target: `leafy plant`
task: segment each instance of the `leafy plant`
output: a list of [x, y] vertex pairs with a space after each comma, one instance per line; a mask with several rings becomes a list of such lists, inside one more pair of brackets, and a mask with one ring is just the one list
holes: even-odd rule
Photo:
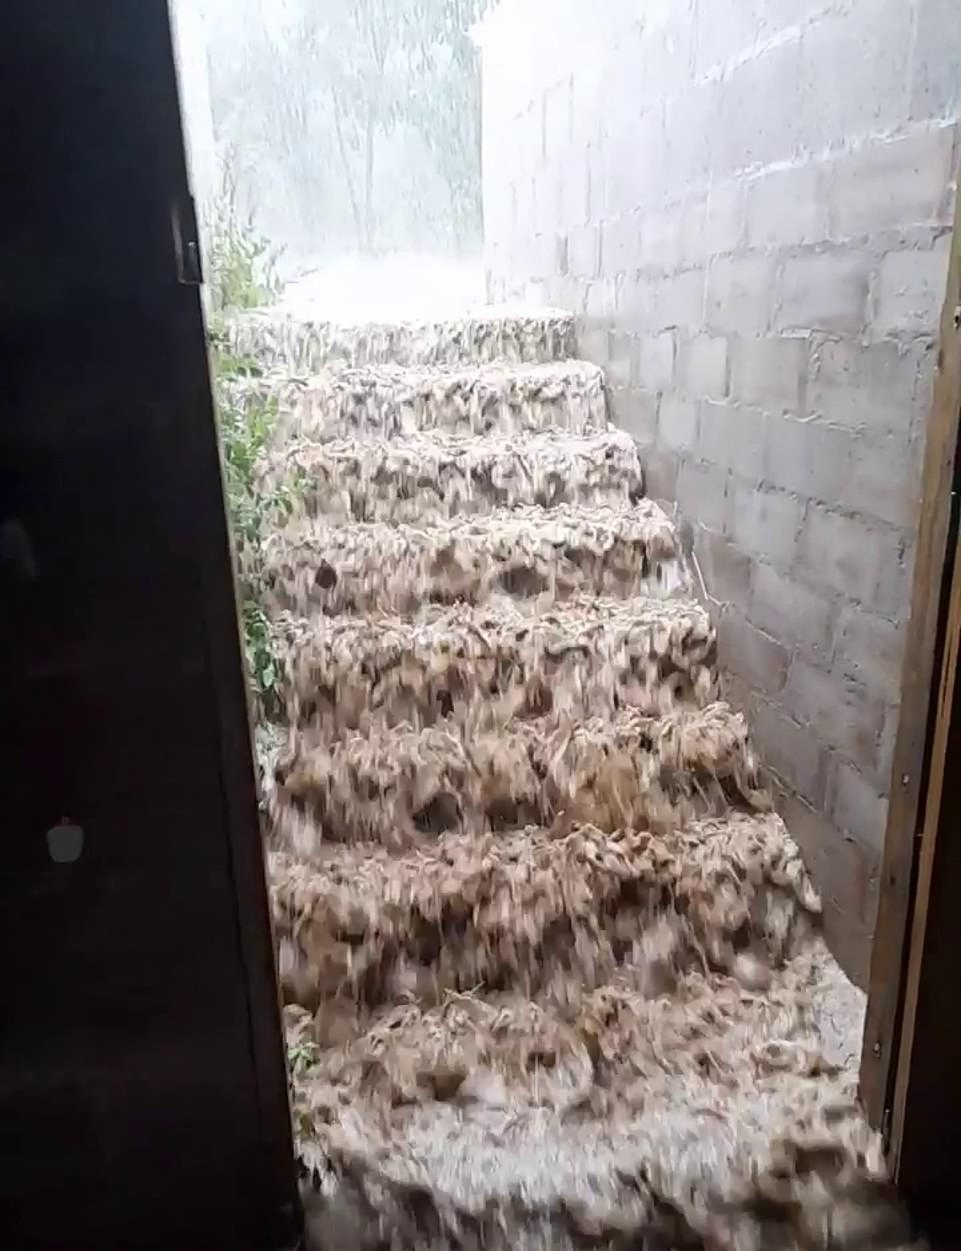
[[288, 1062], [291, 1075], [295, 1080], [303, 1076], [317, 1060], [318, 1049], [315, 1043], [308, 1041], [302, 1041], [288, 1046]]
[[227, 502], [238, 562], [241, 619], [248, 674], [259, 714], [274, 719], [281, 710], [280, 680], [281, 670], [270, 623], [263, 606], [265, 588], [262, 569], [262, 546], [270, 531], [288, 517], [293, 505], [289, 488], [265, 489], [259, 469], [271, 437], [277, 414], [277, 401], [257, 385], [258, 368], [254, 362], [234, 357], [224, 347], [221, 338], [215, 331], [211, 345], [211, 361], [221, 441]]
[[243, 215], [239, 208], [234, 158], [229, 152], [223, 163], [220, 193], [215, 201], [206, 230], [205, 246], [209, 270], [207, 286], [210, 312], [215, 319], [228, 311], [262, 306], [277, 298], [281, 285], [277, 270], [281, 253], [256, 228], [252, 213]]
[[211, 368], [221, 442], [225, 490], [238, 565], [240, 612], [248, 674], [258, 716], [273, 719], [280, 711], [280, 668], [270, 623], [263, 606], [265, 595], [261, 549], [271, 528], [289, 514], [291, 503], [286, 489], [265, 489], [260, 472], [262, 460], [271, 439], [277, 415], [277, 402], [258, 381], [261, 371], [256, 361], [238, 356], [231, 350], [224, 317], [232, 311], [265, 305], [275, 300], [281, 289], [276, 267], [280, 252], [256, 229], [252, 217], [239, 212], [234, 160], [229, 154], [223, 165], [221, 190], [206, 226], [208, 325]]

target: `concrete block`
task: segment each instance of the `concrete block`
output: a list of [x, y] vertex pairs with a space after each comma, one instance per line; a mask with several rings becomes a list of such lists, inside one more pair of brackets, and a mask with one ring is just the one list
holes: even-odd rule
[[824, 804], [828, 755], [814, 730], [795, 721], [777, 704], [759, 700], [751, 717], [753, 737], [763, 751], [764, 764], [774, 771], [789, 787], [798, 792], [811, 804], [820, 807]]
[[[719, 673], [720, 681], [719, 685], [720, 697], [730, 704], [732, 708], [747, 715], [749, 722], [758, 703], [762, 701], [763, 697], [729, 669], [722, 669]], [[770, 775], [767, 782], [770, 784]]]
[[588, 319], [605, 320], [610, 324], [612, 322], [616, 304], [616, 284], [613, 279], [601, 278], [591, 281], [587, 287], [585, 306], [585, 314]]
[[694, 549], [701, 575], [710, 598], [721, 603], [733, 604], [742, 609], [746, 607], [750, 595], [752, 564], [751, 558], [718, 532], [699, 526], [696, 533]]
[[852, 460], [855, 437], [848, 431], [799, 420], [789, 416], [773, 416], [767, 421], [765, 429], [767, 443], [763, 475], [770, 485], [814, 499], [834, 503], [843, 500]]
[[662, 172], [668, 189], [676, 190], [694, 185], [705, 185], [714, 166], [713, 147], [718, 106], [726, 85], [715, 82], [692, 82], [688, 78], [682, 91], [675, 90], [664, 99], [665, 123], [665, 148]]
[[716, 331], [760, 335], [768, 329], [774, 302], [776, 267], [774, 258], [767, 256], [742, 256], [714, 260], [710, 266], [707, 285], [706, 324]]
[[661, 104], [641, 112], [638, 107], [637, 91], [631, 98], [623, 102], [619, 116], [620, 125], [607, 136], [601, 148], [603, 205], [609, 216], [632, 213], [652, 198], [656, 191], [656, 181], [664, 165], [665, 141]]
[[857, 438], [853, 450], [850, 477], [844, 489], [842, 500], [845, 508], [869, 517], [876, 517], [894, 526], [907, 528], [916, 526], [919, 516], [921, 497], [921, 462], [922, 442], [920, 438], [910, 442], [900, 434], [877, 438], [866, 436]]
[[590, 194], [589, 177], [589, 160], [582, 148], [570, 146], [559, 164], [559, 175], [561, 182], [559, 190], [559, 220], [567, 230], [580, 229], [590, 224], [589, 198]]
[[887, 799], [881, 794], [875, 781], [853, 765], [838, 759], [833, 765], [828, 797], [828, 812], [837, 828], [873, 853], [872, 859], [878, 858], [883, 848], [887, 817]]
[[957, 118], [961, 112], [961, 75], [958, 68], [961, 63], [961, 27], [956, 0], [920, 0], [910, 88], [910, 115], [913, 121], [931, 118]]
[[675, 350], [674, 332], [670, 331], [654, 336], [642, 336], [639, 341], [639, 370], [638, 381], [641, 386], [652, 391], [664, 391], [672, 385], [674, 378]]
[[809, 342], [806, 338], [765, 338], [735, 338], [731, 346], [731, 374], [730, 389], [732, 398], [776, 412], [788, 411], [797, 414], [802, 413], [802, 396], [808, 368]]
[[934, 361], [922, 346], [883, 342], [866, 345], [845, 340], [824, 342], [817, 348], [807, 392], [809, 413], [833, 424], [881, 432], [906, 431], [926, 412], [930, 402], [929, 383], [933, 373]]
[[555, 233], [539, 232], [530, 237], [527, 249], [528, 269], [527, 278], [532, 279], [546, 280], [553, 276], [555, 263]]
[[821, 180], [821, 166], [814, 161], [800, 166], [765, 171], [746, 184], [747, 230], [748, 246], [759, 249], [819, 243], [828, 237], [828, 212]]
[[683, 337], [678, 344], [676, 377], [679, 388], [686, 394], [694, 398], [722, 398], [728, 394], [728, 341], [722, 336], [696, 335]]
[[712, 183], [708, 196], [704, 226], [704, 247], [706, 256], [717, 256], [735, 252], [744, 247], [746, 242], [746, 225], [745, 184], [743, 178], [734, 178], [723, 182]]
[[641, 445], [646, 447], [656, 442], [660, 399], [659, 394], [636, 387], [628, 388], [613, 388], [611, 395], [612, 417], [614, 424], [630, 433]]
[[874, 337], [895, 335], [936, 337], [946, 291], [950, 237], [946, 233], [930, 251], [909, 250], [892, 252], [883, 257], [880, 266], [871, 331]]
[[693, 523], [697, 522], [719, 532], [724, 531], [727, 509], [727, 475], [716, 467], [686, 460], [679, 465], [676, 487], [676, 498], [682, 516]]
[[649, 98], [661, 98], [676, 90], [677, 82], [689, 82], [693, 55], [694, 25], [685, 6], [664, 6], [661, 12], [656, 12], [656, 6], [651, 6], [641, 27], [639, 66], [639, 77]]
[[610, 348], [611, 332], [605, 324], [589, 324], [578, 335], [579, 350], [583, 358], [602, 367], [607, 367], [610, 357]]
[[808, 253], [785, 261], [782, 275], [780, 297], [775, 323], [778, 330], [806, 330], [819, 329], [839, 333], [859, 333], [864, 326], [867, 313], [867, 299], [872, 267], [871, 256], [857, 251], [839, 250]]
[[834, 6], [821, 20], [806, 28], [801, 41], [799, 139], [804, 150], [817, 154], [829, 147], [851, 142], [862, 136], [893, 131], [906, 122], [907, 112], [905, 85], [908, 80], [913, 33], [914, 6], [902, 0], [860, 0], [852, 6]]
[[672, 273], [680, 266], [683, 253], [683, 219], [679, 202], [672, 202], [645, 210], [641, 218], [640, 247], [640, 265], [653, 271]]
[[864, 991], [868, 989], [874, 929], [874, 916], [869, 923], [862, 923], [846, 909], [824, 894], [822, 889], [823, 906], [822, 923], [825, 940], [830, 950], [849, 979]]
[[719, 658], [721, 665], [734, 671], [750, 686], [771, 698], [784, 689], [790, 664], [790, 654], [782, 644], [760, 631], [733, 607], [729, 607], [723, 613], [718, 624], [718, 638]]
[[571, 231], [568, 238], [568, 264], [570, 273], [576, 276], [592, 279], [599, 276], [599, 262], [600, 234], [597, 227], [588, 225]]
[[823, 892], [825, 914], [831, 908], [837, 908], [855, 934], [872, 926], [876, 909], [879, 862], [878, 853], [851, 836], [839, 831], [828, 861], [827, 878]]
[[681, 202], [677, 209], [680, 225], [678, 244], [678, 263], [680, 268], [703, 267], [712, 254], [706, 243], [707, 191], [695, 191], [688, 194]]
[[799, 546], [799, 566], [809, 582], [822, 584], [868, 605], [876, 605], [877, 591], [885, 564], [896, 559], [896, 553], [891, 550], [892, 533], [886, 528], [860, 519], [843, 516], [819, 507], [811, 507], [806, 515]]
[[695, 74], [700, 77], [712, 70], [719, 70], [735, 59], [741, 57], [755, 45], [758, 37], [759, 10], [765, 7], [756, 0], [743, 0], [736, 5], [722, 6], [713, 3], [697, 4], [695, 12], [694, 27], [696, 32], [694, 68]]
[[883, 727], [886, 708], [883, 702], [858, 684], [827, 672], [799, 657], [795, 657], [783, 698], [784, 705], [802, 722], [811, 725], [827, 745], [843, 753], [850, 761], [870, 769], [875, 769], [877, 749]]
[[834, 669], [842, 678], [856, 680], [883, 698], [896, 701], [900, 693], [904, 640], [904, 625], [880, 617], [850, 604], [842, 609], [836, 628], [834, 643]]
[[662, 502], [674, 502], [677, 498], [677, 488], [680, 465], [678, 458], [671, 453], [658, 448], [646, 452], [644, 463], [645, 494], [654, 500]]
[[837, 614], [836, 597], [831, 593], [819, 593], [769, 565], [758, 562], [754, 567], [749, 618], [760, 628], [785, 644], [794, 648], [813, 663], [826, 668], [830, 664], [835, 618]]
[[[787, 40], [760, 48], [756, 54], [735, 65], [720, 83], [717, 112], [711, 120], [712, 169], [716, 177], [725, 177], [737, 171], [754, 169], [793, 158], [798, 150], [803, 102], [801, 98], [801, 45], [799, 40]], [[733, 6], [725, 6], [726, 13]]]
[[573, 100], [572, 79], [569, 77], [547, 89], [544, 99], [543, 126], [543, 151], [546, 158], [561, 156], [566, 159], [568, 146], [571, 140]]
[[745, 484], [735, 479], [730, 488], [731, 500], [729, 532], [743, 549], [786, 566], [794, 560], [804, 514], [804, 501], [794, 495], [762, 489], [754, 484]]
[[873, 595], [865, 600], [866, 606], [886, 617], [899, 621], [907, 620], [910, 612], [915, 551], [912, 534], [910, 543], [902, 531], [884, 529], [879, 532], [879, 541], [883, 554], [878, 580]]
[[724, 401], [706, 401], [702, 404], [699, 447], [702, 458], [730, 470], [734, 470], [744, 478], [760, 480], [764, 474], [767, 416], [759, 409]]
[[666, 447], [691, 453], [698, 444], [698, 406], [695, 402], [673, 394], [666, 394], [661, 398], [659, 424], [659, 437]]
[[875, 234], [880, 231], [930, 223], [946, 223], [946, 190], [951, 180], [954, 126], [920, 129], [897, 139], [876, 142], [834, 160], [824, 169], [832, 238], [840, 239]]
[[601, 228], [600, 261], [601, 272], [607, 277], [615, 277], [635, 270], [640, 266], [641, 240], [641, 222], [637, 215], [631, 214], [604, 223]]
[[698, 328], [703, 324], [705, 279], [704, 270], [692, 269], [661, 280], [657, 286], [655, 313], [655, 323], [660, 329], [675, 328]]
[[621, 277], [617, 283], [616, 306], [616, 315], [619, 323], [636, 331], [655, 329], [657, 324], [657, 310], [658, 280], [646, 275], [627, 274]]
[[610, 336], [610, 350], [607, 368], [607, 379], [612, 387], [628, 387], [638, 383], [638, 342], [635, 336], [623, 331], [613, 331]]

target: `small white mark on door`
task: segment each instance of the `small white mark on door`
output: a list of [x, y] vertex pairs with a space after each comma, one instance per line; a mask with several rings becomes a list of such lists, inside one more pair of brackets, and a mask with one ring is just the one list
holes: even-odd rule
[[81, 827], [63, 818], [59, 823], [47, 830], [46, 837], [49, 855], [53, 863], [64, 864], [77, 862], [83, 852], [84, 832]]

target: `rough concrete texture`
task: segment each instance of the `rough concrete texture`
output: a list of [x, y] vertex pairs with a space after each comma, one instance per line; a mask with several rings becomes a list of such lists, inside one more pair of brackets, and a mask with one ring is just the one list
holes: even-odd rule
[[854, 977], [866, 975], [898, 697], [902, 626], [908, 614], [924, 418], [929, 407], [959, 152], [961, 25], [954, 0], [743, 0], [661, 0], [641, 6], [620, 0], [590, 7], [575, 0], [504, 0], [483, 28], [484, 184], [488, 279], [493, 297], [531, 296], [578, 313], [581, 354], [608, 369], [616, 418], [643, 446], [650, 493], [674, 501], [693, 528], [707, 595], [721, 610], [722, 657], [797, 810], [793, 824], [830, 906], [835, 949]]

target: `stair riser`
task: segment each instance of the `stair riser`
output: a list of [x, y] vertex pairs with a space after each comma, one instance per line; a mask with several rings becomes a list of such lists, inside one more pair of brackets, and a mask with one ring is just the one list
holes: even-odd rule
[[664, 625], [602, 625], [595, 629], [571, 630], [568, 636], [538, 624], [524, 625], [517, 614], [506, 614], [503, 629], [490, 628], [484, 633], [464, 625], [406, 633], [396, 629], [390, 637], [360, 631], [309, 635], [286, 643], [287, 722], [302, 728], [313, 727], [330, 737], [343, 731], [408, 724], [420, 728], [447, 718], [481, 727], [504, 723], [513, 715], [529, 717], [553, 711], [574, 717], [613, 716], [618, 707], [636, 707], [657, 716], [682, 704], [703, 707], [718, 697], [714, 633], [706, 617], [694, 611], [684, 620]]
[[270, 496], [278, 486], [286, 486], [306, 514], [331, 520], [414, 524], [435, 517], [449, 518], [482, 515], [500, 508], [522, 505], [553, 508], [568, 504], [581, 507], [623, 507], [635, 502], [643, 496], [643, 471], [636, 446], [630, 441], [610, 441], [608, 436], [550, 447], [545, 439], [528, 448], [522, 444], [493, 447], [486, 441], [476, 448], [458, 441], [452, 450], [420, 438], [399, 445], [357, 442], [297, 445], [270, 460], [263, 473], [264, 489]]
[[[275, 928], [282, 947], [283, 984], [288, 998], [307, 1007], [342, 994], [371, 1007], [412, 994], [423, 1004], [442, 1002], [449, 992], [508, 985], [528, 997], [570, 981], [582, 995], [625, 974], [649, 994], [665, 994], [689, 969], [702, 968], [705, 957], [716, 970], [739, 971], [738, 953], [750, 945], [754, 962], [745, 972], [780, 962], [809, 931], [820, 905], [798, 852], [775, 816], [712, 826], [710, 841], [701, 842], [700, 827], [654, 839], [628, 832], [604, 837], [592, 829], [554, 839], [540, 830], [476, 843], [452, 836], [443, 840], [443, 856], [395, 859], [355, 858], [312, 874], [280, 857], [272, 861]], [[729, 890], [734, 882], [746, 883], [738, 895]]]
[[290, 394], [285, 407], [284, 430], [295, 438], [396, 438], [433, 430], [446, 434], [536, 434], [552, 428], [575, 434], [590, 434], [608, 427], [607, 402], [600, 384], [589, 378], [582, 384], [568, 383], [561, 392], [517, 385], [499, 388], [492, 385], [458, 388], [446, 394], [400, 394], [379, 388], [348, 392], [335, 384], [314, 385]]
[[314, 372], [332, 363], [359, 367], [378, 364], [433, 365], [469, 364], [502, 360], [516, 364], [550, 362], [576, 357], [574, 319], [564, 315], [523, 318], [473, 318], [450, 322], [345, 326], [324, 322], [300, 322], [254, 314], [235, 318], [228, 327], [228, 343], [235, 356], [254, 359], [266, 368], [281, 367], [297, 373]]
[[583, 594], [621, 599], [638, 596], [664, 597], [687, 585], [672, 525], [658, 509], [642, 508], [581, 514], [572, 511], [547, 516], [538, 510], [497, 513], [471, 520], [398, 528], [380, 525], [326, 526], [321, 524], [299, 525], [271, 536], [264, 550], [264, 571], [273, 613], [292, 612], [302, 616], [380, 611], [409, 614], [429, 604], [482, 603], [507, 595], [549, 606]]
[[270, 803], [277, 845], [306, 860], [321, 855], [326, 844], [375, 842], [396, 850], [425, 845], [445, 831], [472, 833], [551, 823], [559, 814], [609, 830], [627, 827], [670, 830], [695, 817], [722, 814], [734, 799], [756, 807], [766, 807], [768, 797], [758, 790], [757, 767], [744, 722], [720, 705], [676, 724], [623, 715], [618, 722], [593, 722], [573, 728], [562, 718], [521, 722], [487, 733], [469, 731], [462, 737], [453, 730], [390, 735], [376, 741], [360, 736], [327, 746], [296, 748], [291, 757], [279, 764]]
[[337, 560], [286, 563], [271, 572], [273, 607], [278, 612], [295, 612], [301, 615], [386, 612], [413, 613], [427, 604], [487, 603], [507, 594], [545, 607], [560, 604], [577, 595], [593, 594], [618, 598], [670, 595], [686, 586], [686, 577], [679, 561], [671, 557], [653, 563], [626, 544], [601, 558], [560, 559], [550, 571], [537, 564], [512, 562], [482, 554], [474, 561], [439, 572], [431, 568], [431, 558], [395, 565], [392, 571], [368, 566], [353, 574], [341, 567], [334, 587], [319, 586], [317, 570], [323, 566], [339, 569]]

